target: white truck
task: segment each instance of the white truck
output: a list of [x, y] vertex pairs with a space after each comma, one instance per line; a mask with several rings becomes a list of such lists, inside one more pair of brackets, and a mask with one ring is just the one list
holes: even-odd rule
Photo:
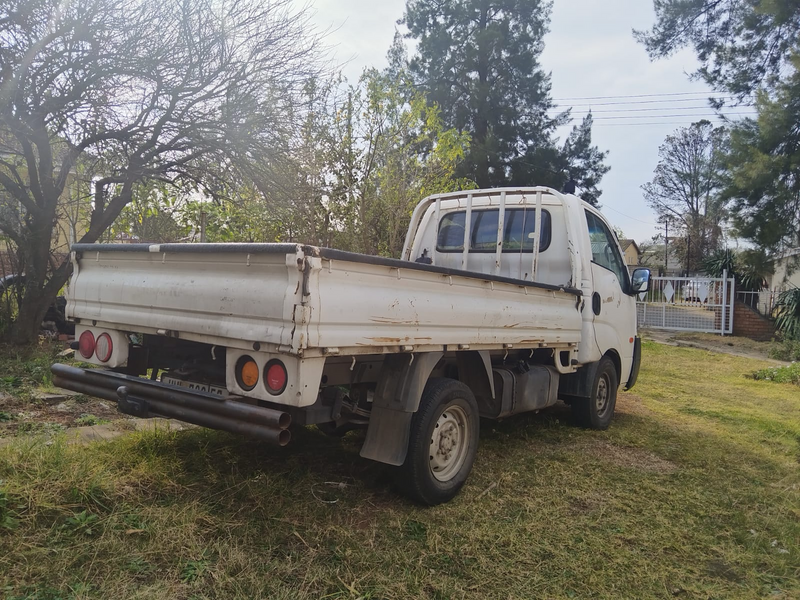
[[74, 272], [69, 286], [67, 315], [76, 325], [76, 351], [84, 361], [104, 368], [52, 367], [57, 385], [117, 402], [120, 412], [138, 417], [161, 416], [256, 437], [283, 446], [290, 440], [289, 424], [314, 425], [331, 434], [366, 428], [361, 456], [395, 466], [399, 488], [415, 501], [431, 505], [447, 501], [457, 494], [472, 468], [479, 437], [479, 417], [497, 419], [567, 401], [582, 425], [600, 430], [609, 427], [619, 386], [631, 389], [638, 375], [641, 348], [636, 333], [635, 295], [648, 290], [649, 270], [637, 269], [629, 276], [616, 237], [600, 212], [577, 197], [542, 187], [477, 190], [437, 195], [424, 199], [413, 212], [401, 260], [383, 258], [300, 244], [78, 244], [73, 247]]

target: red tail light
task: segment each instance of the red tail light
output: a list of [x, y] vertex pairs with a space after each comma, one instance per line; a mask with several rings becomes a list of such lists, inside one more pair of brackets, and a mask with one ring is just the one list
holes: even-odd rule
[[93, 355], [95, 351], [95, 338], [91, 331], [87, 330], [79, 336], [79, 352], [82, 357], [89, 360]]
[[113, 344], [110, 335], [107, 333], [102, 333], [97, 339], [95, 345], [95, 357], [101, 362], [108, 362], [112, 356], [113, 350]]
[[265, 376], [264, 378], [267, 389], [271, 394], [276, 395], [280, 394], [285, 390], [287, 383], [287, 373], [285, 367], [281, 361], [277, 360], [270, 360], [265, 366], [264, 370]]

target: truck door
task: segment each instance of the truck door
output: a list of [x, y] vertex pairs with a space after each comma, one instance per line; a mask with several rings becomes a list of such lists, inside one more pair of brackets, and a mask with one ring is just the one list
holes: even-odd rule
[[624, 384], [630, 372], [633, 358], [633, 339], [636, 334], [636, 313], [635, 298], [629, 295], [630, 279], [615, 236], [600, 216], [586, 209], [586, 214], [592, 254], [591, 266], [593, 285], [593, 293], [590, 304], [594, 315], [595, 338], [601, 354], [605, 354], [610, 348], [616, 350], [620, 356], [622, 369], [620, 382]]

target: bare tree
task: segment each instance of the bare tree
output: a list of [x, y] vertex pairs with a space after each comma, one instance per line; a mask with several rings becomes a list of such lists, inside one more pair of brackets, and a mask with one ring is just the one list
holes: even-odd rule
[[269, 186], [270, 175], [288, 147], [295, 123], [302, 117], [297, 105], [303, 83], [319, 71], [319, 38], [314, 34], [305, 11], [295, 11], [290, 0], [5, 0], [0, 7], [0, 228], [16, 247], [26, 278], [19, 312], [11, 332], [15, 342], [31, 341], [46, 310], [70, 275], [70, 265], [54, 246], [54, 233], [65, 188], [76, 169], [92, 165], [93, 202], [88, 223], [78, 241], [95, 242], [131, 200], [136, 184], [149, 179], [213, 190], [230, 173]]
[[718, 248], [722, 240], [722, 223], [725, 217], [725, 204], [720, 192], [724, 184], [722, 154], [725, 137], [724, 128], [714, 128], [709, 121], [701, 121], [678, 130], [667, 138], [659, 149], [659, 161], [652, 181], [642, 186], [646, 200], [656, 212], [661, 223], [669, 223], [675, 237], [670, 236], [669, 242], [674, 243], [687, 271], [694, 271], [698, 269], [704, 257]]

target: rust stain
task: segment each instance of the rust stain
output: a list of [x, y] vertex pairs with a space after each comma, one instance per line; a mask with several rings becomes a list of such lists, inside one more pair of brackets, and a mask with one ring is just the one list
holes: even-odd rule
[[405, 338], [405, 340], [401, 340], [400, 338], [378, 337], [373, 338], [366, 338], [380, 344], [399, 344], [403, 341], [408, 341], [408, 338]]
[[504, 325], [504, 328], [514, 328], [519, 326], [521, 324], [519, 323], [516, 323], [512, 324]]

